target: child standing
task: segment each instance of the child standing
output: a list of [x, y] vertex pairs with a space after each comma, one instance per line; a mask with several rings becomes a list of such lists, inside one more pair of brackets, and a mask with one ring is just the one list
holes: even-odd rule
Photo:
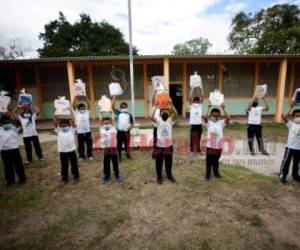
[[199, 96], [193, 97], [193, 93], [195, 89], [196, 88], [191, 88], [190, 95], [190, 146], [190, 150], [191, 156], [196, 152], [201, 152], [201, 145], [200, 140], [201, 142], [202, 128], [202, 106], [204, 98], [201, 88], [199, 88], [201, 92], [201, 97], [197, 97]]
[[160, 186], [163, 181], [162, 173], [163, 161], [165, 162], [165, 166], [167, 177], [172, 183], [176, 183], [176, 179], [173, 177], [172, 170], [173, 151], [172, 132], [172, 128], [176, 120], [177, 114], [175, 107], [171, 104], [171, 110], [165, 109], [160, 109], [160, 116], [156, 119], [155, 114], [158, 105], [156, 105], [151, 117], [152, 121], [156, 124], [157, 128], [157, 143], [155, 152], [156, 156], [155, 155], [156, 161], [156, 166], [157, 182]]
[[115, 178], [118, 183], [122, 182], [122, 178], [119, 173], [119, 162], [117, 146], [116, 140], [116, 136], [117, 132], [114, 126], [111, 118], [104, 118], [100, 128], [100, 141], [104, 148], [103, 170], [103, 177], [101, 177], [101, 183], [104, 184], [108, 183], [110, 179], [110, 162], [112, 162]]
[[19, 149], [18, 136], [19, 126], [18, 122], [13, 115], [11, 111], [7, 114], [5, 114], [1, 117], [0, 124], [0, 147], [1, 155], [3, 162], [6, 182], [7, 188], [15, 183], [15, 171], [18, 176], [19, 180], [19, 184], [24, 184], [26, 181], [26, 176]]
[[[73, 107], [74, 109], [75, 107], [75, 113], [77, 129], [78, 149], [79, 157], [79, 161], [85, 159], [85, 144], [86, 146], [86, 154], [89, 160], [93, 160], [93, 142], [91, 130], [90, 125], [90, 113], [89, 109], [87, 109], [86, 105], [82, 103], [78, 104], [76, 109], [75, 98], [74, 100]], [[82, 96], [80, 97], [85, 97], [85, 99], [89, 108], [89, 102], [87, 98], [88, 97]]]
[[[230, 117], [225, 110], [225, 106], [223, 105], [220, 107], [223, 111], [225, 115], [225, 119], [221, 119], [221, 112], [219, 108], [215, 108], [211, 109], [210, 103], [204, 117], [205, 121], [205, 125], [207, 126], [207, 132], [206, 155], [206, 167], [205, 180], [209, 181], [211, 177], [211, 169], [212, 167], [215, 178], [221, 178], [219, 170], [219, 160], [221, 156], [222, 152], [223, 136], [223, 130], [225, 125], [229, 123]], [[210, 119], [207, 117], [210, 110]]]
[[120, 163], [122, 158], [121, 153], [123, 145], [124, 143], [124, 146], [126, 154], [127, 159], [132, 159], [132, 158], [130, 154], [130, 131], [133, 126], [133, 122], [134, 123], [132, 114], [128, 112], [128, 106], [126, 102], [122, 102], [120, 105], [120, 109], [115, 109], [115, 107], [116, 97], [113, 97], [112, 102], [112, 108], [116, 117], [117, 121], [117, 127], [116, 125], [117, 131], [117, 146], [119, 159]]
[[59, 155], [60, 153], [61, 173], [61, 181], [67, 184], [68, 180], [68, 173], [69, 161], [71, 165], [71, 172], [76, 182], [79, 181], [79, 173], [76, 153], [75, 134], [75, 130], [72, 125], [73, 125], [73, 120], [71, 125], [70, 120], [66, 119], [59, 120], [58, 122], [56, 118], [55, 119], [55, 124], [57, 136], [58, 149]]
[[264, 111], [268, 111], [269, 107], [267, 102], [265, 98], [263, 98], [264, 103], [264, 107], [260, 106], [258, 106], [258, 99], [254, 96], [253, 96], [248, 106], [247, 113], [248, 111], [248, 127], [247, 132], [249, 148], [251, 155], [255, 154], [253, 145], [254, 141], [254, 136], [256, 137], [261, 154], [265, 155], [269, 155], [268, 154], [264, 148], [263, 142], [262, 129], [261, 123], [262, 113]]
[[29, 108], [24, 109], [19, 115], [20, 111], [20, 110], [17, 106], [16, 113], [18, 114], [18, 118], [21, 124], [23, 132], [23, 141], [24, 143], [27, 160], [24, 164], [28, 164], [32, 162], [32, 144], [33, 144], [35, 151], [36, 154], [39, 160], [44, 160], [41, 147], [40, 145], [39, 138], [36, 128], [36, 119], [39, 114], [38, 108], [34, 106], [35, 112], [34, 112]]
[[286, 179], [289, 171], [289, 167], [292, 159], [293, 159], [293, 165], [292, 176], [295, 181], [300, 182], [300, 171], [299, 167], [300, 159], [300, 109], [297, 109], [292, 112], [293, 120], [289, 120], [288, 117], [290, 113], [294, 106], [294, 105], [293, 101], [290, 105], [289, 109], [287, 111], [283, 116], [284, 121], [289, 131], [288, 135], [288, 139], [280, 171], [279, 178], [281, 183], [285, 184], [287, 183]]

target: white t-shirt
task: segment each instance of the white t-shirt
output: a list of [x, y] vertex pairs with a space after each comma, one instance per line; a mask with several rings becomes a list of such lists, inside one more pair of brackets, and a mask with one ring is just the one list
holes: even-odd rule
[[128, 131], [128, 129], [129, 129], [131, 125], [130, 118], [130, 114], [126, 112], [122, 113], [120, 113], [118, 117], [118, 130], [123, 131]]
[[77, 131], [78, 135], [80, 133], [86, 133], [91, 131], [90, 128], [90, 112], [87, 110], [83, 113], [77, 110], [76, 113]]
[[190, 124], [193, 125], [198, 125], [202, 124], [202, 105], [201, 103], [197, 104], [199, 103], [192, 103], [190, 106]]
[[117, 146], [117, 142], [116, 138], [117, 130], [114, 128], [116, 127], [112, 127], [108, 130], [107, 130], [103, 127], [101, 127], [100, 130], [100, 144], [105, 148], [116, 148]]
[[289, 130], [288, 136], [287, 147], [293, 149], [300, 150], [300, 124], [298, 124], [292, 121], [289, 121], [286, 125]]
[[18, 117], [19, 119], [22, 127], [23, 133], [23, 137], [28, 137], [37, 136], [38, 134], [36, 130], [36, 114], [34, 113], [31, 118], [31, 122], [30, 123], [30, 119], [22, 117], [20, 114]]
[[55, 131], [57, 134], [57, 140], [58, 148], [58, 152], [64, 152], [62, 153], [71, 152], [75, 150], [76, 150], [75, 135], [75, 131], [77, 130], [71, 127], [70, 126], [70, 130], [67, 132], [62, 132], [62, 129], [60, 128], [55, 129]]
[[251, 108], [248, 112], [248, 124], [256, 125], [260, 125], [261, 123], [262, 112], [264, 108], [264, 107], [259, 106], [257, 107], [251, 107]]
[[12, 129], [8, 130], [4, 130], [3, 127], [0, 127], [0, 151], [5, 150], [18, 149], [19, 147], [19, 143], [18, 136], [19, 128], [13, 126]]
[[224, 126], [225, 128], [225, 121], [223, 120], [219, 120], [216, 122], [209, 120], [207, 124], [206, 123], [207, 129], [207, 140], [206, 147], [211, 148], [217, 149], [221, 149], [222, 148], [223, 130]]
[[175, 122], [173, 121], [171, 117], [170, 117], [165, 121], [164, 122], [160, 116], [157, 120], [156, 127], [157, 125], [157, 146], [160, 147], [169, 147], [173, 145], [172, 140], [172, 126], [173, 126]]

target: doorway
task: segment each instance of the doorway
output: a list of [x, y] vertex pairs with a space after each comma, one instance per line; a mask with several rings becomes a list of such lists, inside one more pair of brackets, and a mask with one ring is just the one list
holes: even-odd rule
[[170, 97], [172, 100], [173, 104], [177, 111], [179, 115], [182, 115], [183, 95], [182, 89], [182, 85], [180, 84], [170, 84], [169, 87], [169, 91]]

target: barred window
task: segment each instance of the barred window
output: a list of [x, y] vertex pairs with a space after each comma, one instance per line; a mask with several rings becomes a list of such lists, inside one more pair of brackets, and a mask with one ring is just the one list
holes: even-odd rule
[[276, 97], [277, 95], [277, 88], [279, 72], [279, 63], [263, 63], [260, 65], [259, 84], [266, 84], [268, 85], [267, 96]]
[[35, 72], [35, 71], [34, 67], [20, 67], [20, 73], [21, 83], [24, 87], [29, 86], [36, 85]]
[[170, 64], [170, 82], [173, 83], [182, 83], [183, 79], [183, 64], [177, 64], [179, 63], [175, 64], [174, 63]]
[[161, 75], [165, 74], [163, 72], [163, 64], [147, 64], [147, 82], [151, 82], [151, 78], [154, 76]]

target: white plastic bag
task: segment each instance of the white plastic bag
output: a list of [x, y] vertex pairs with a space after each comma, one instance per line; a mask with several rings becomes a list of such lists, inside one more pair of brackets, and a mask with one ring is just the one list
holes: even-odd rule
[[32, 102], [32, 95], [25, 92], [25, 91], [24, 87], [20, 92], [19, 97], [19, 106], [24, 107], [26, 107], [31, 106]]
[[152, 84], [155, 91], [156, 89], [159, 93], [160, 92], [164, 91], [165, 87], [164, 89], [164, 77], [162, 76], [154, 76], [150, 79], [152, 80]]
[[77, 79], [75, 83], [74, 82], [74, 86], [75, 96], [86, 96], [86, 85], [81, 79]]
[[123, 90], [120, 85], [119, 83], [113, 82], [109, 84], [110, 97], [111, 96], [119, 96], [123, 94]]
[[68, 100], [63, 96], [64, 97], [59, 97], [54, 101], [55, 111], [55, 116], [71, 116], [70, 105], [70, 101]]
[[101, 113], [102, 112], [111, 112], [112, 110], [112, 104], [110, 99], [105, 96], [107, 95], [103, 95], [99, 101], [98, 100], [98, 105]]
[[11, 97], [7, 96], [8, 92], [1, 90], [0, 93], [0, 113], [6, 113], [8, 110], [8, 105], [9, 105], [11, 101]]
[[300, 88], [297, 88], [294, 93], [293, 100], [294, 101], [296, 106], [300, 106]]
[[218, 90], [216, 89], [212, 92], [211, 93], [210, 91], [209, 100], [211, 104], [212, 105], [217, 106], [221, 106], [224, 102], [224, 95]]
[[200, 87], [202, 90], [202, 81], [201, 76], [196, 73], [195, 74], [190, 76], [190, 86], [191, 88]]
[[258, 98], [263, 98], [267, 93], [267, 84], [263, 84], [265, 85], [257, 85], [255, 91], [255, 96]]

